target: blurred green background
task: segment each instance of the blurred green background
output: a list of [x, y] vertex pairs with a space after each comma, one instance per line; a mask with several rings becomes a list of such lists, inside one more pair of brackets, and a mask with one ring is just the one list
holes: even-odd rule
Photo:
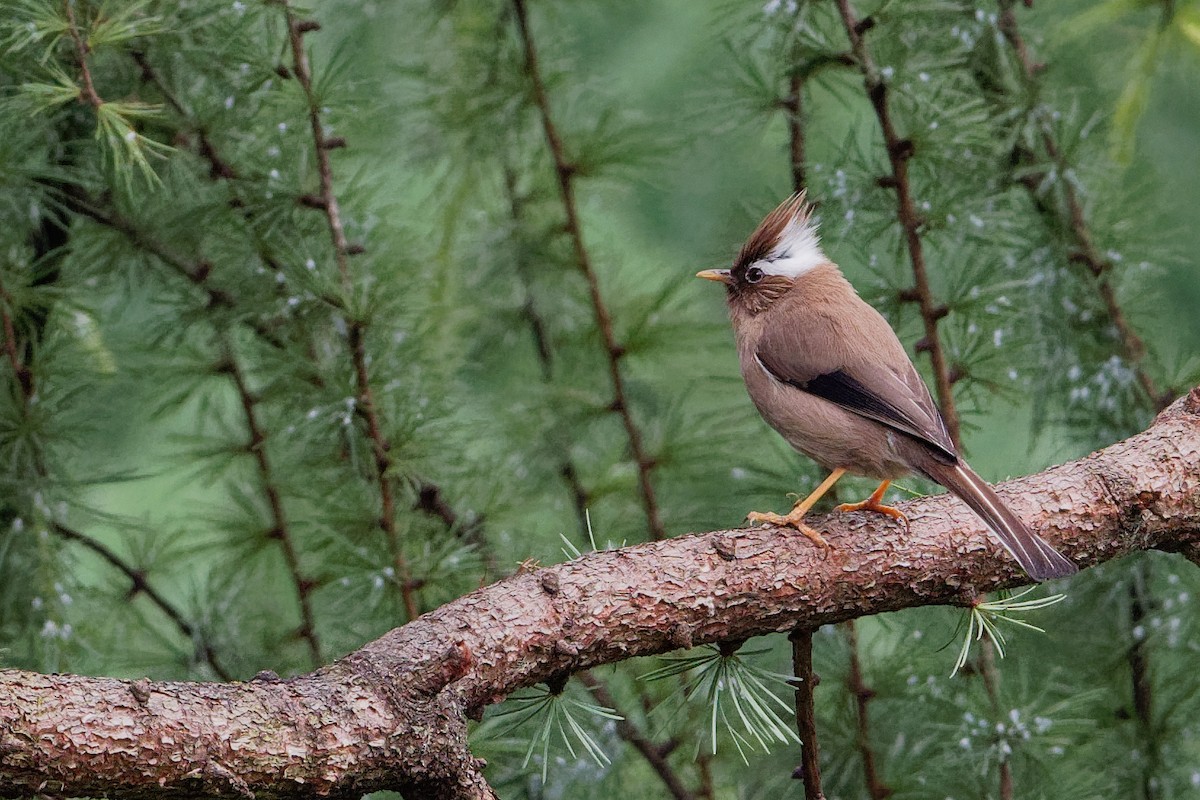
[[[210, 647], [233, 677], [306, 672], [315, 663], [298, 628], [297, 574], [308, 578], [322, 663], [407, 620], [392, 553], [381, 534], [377, 476], [346, 345], [348, 320], [363, 319], [369, 370], [386, 433], [402, 551], [425, 611], [512, 571], [525, 558], [551, 564], [591, 545], [577, 513], [586, 506], [596, 546], [645, 541], [647, 525], [588, 299], [562, 230], [563, 212], [508, 2], [356, 3], [327, 1], [309, 7], [322, 28], [307, 35], [324, 132], [349, 142], [330, 153], [349, 236], [366, 247], [342, 284], [322, 216], [295, 199], [318, 189], [312, 140], [278, 8], [271, 3], [110, 4], [142, 25], [136, 36], [96, 44], [93, 65], [101, 95], [162, 104], [137, 130], [175, 148], [145, 181], [93, 137], [94, 111], [75, 103], [10, 113], [1, 121], [6, 300], [43, 394], [34, 403], [10, 377], [0, 432], [6, 533], [0, 544], [0, 665], [33, 669], [161, 678], [214, 678]], [[1035, 472], [1137, 432], [1155, 410], [1133, 381], [1133, 365], [1180, 394], [1200, 376], [1199, 225], [1200, 3], [1041, 3], [1015, 13], [1041, 70], [1032, 89], [996, 90], [1015, 70], [992, 4], [921, 2], [864, 6], [878, 23], [867, 35], [917, 153], [913, 163], [935, 293], [952, 308], [942, 327], [953, 357], [970, 375], [956, 386], [969, 460], [989, 480]], [[573, 159], [583, 236], [621, 344], [632, 415], [655, 462], [652, 474], [668, 535], [740, 525], [748, 509], [780, 510], [821, 477], [758, 419], [742, 388], [721, 293], [693, 273], [727, 263], [761, 216], [794, 190], [778, 93], [797, 62], [846, 47], [830, 3], [532, 2], [530, 11], [554, 114]], [[818, 709], [828, 797], [867, 797], [848, 665], [857, 657], [874, 695], [869, 738], [894, 797], [1005, 797], [997, 775], [1008, 763], [1021, 798], [1190, 797], [1200, 783], [1194, 567], [1159, 553], [1105, 565], [1051, 588], [1069, 597], [1031, 618], [1049, 633], [1018, 632], [1001, 667], [999, 696], [987, 692], [978, 659], [949, 679], [964, 622], [956, 609], [923, 609], [859, 621], [857, 646], [833, 627], [817, 635]], [[820, 208], [825, 249], [913, 348], [921, 319], [895, 295], [913, 280], [895, 226], [894, 195], [875, 183], [887, 163], [859, 72], [843, 66], [819, 71], [803, 90], [809, 191]], [[669, 761], [699, 798], [802, 797], [791, 744], [740, 758], [727, 732], [712, 756], [703, 708], [650, 713], [678, 687], [636, 679], [663, 663], [653, 659], [601, 670], [623, 713], [659, 741], [675, 742]], [[542, 757], [524, 758], [537, 721], [514, 731], [490, 715], [475, 741], [504, 797], [669, 796], [608, 720], [582, 716], [611, 765], [573, 756], [556, 738], [544, 779]], [[1052, 224], [1064, 181], [1077, 187], [1121, 306], [1149, 349], [1138, 366], [1123, 360], [1091, 278], [1070, 262], [1069, 232]], [[70, 47], [25, 39], [26, 24], [60, 12], [56, 3], [16, 5], [2, 36], [5, 102], [17, 104], [56, 62], [76, 81]], [[1072, 168], [1038, 190], [1050, 213], [1039, 214], [1017, 178], [1047, 166], [1043, 153], [1022, 173], [1011, 164], [1014, 146], [1041, 131], [1028, 120], [1046, 121]], [[56, 524], [80, 530], [141, 572], [193, 627], [184, 632], [95, 552], [55, 536]], [[228, 379], [230, 359], [246, 372], [275, 473], [266, 481], [246, 453], [242, 402]], [[213, 267], [212, 283], [235, 297], [228, 307], [205, 302], [147, 242]], [[281, 559], [263, 490], [272, 480], [284, 500], [300, 572]], [[1153, 709], [1143, 717], [1133, 703], [1134, 653], [1147, 655]], [[785, 637], [771, 637], [751, 662], [782, 674], [792, 670]], [[67, 242], [48, 254], [34, 246], [40, 222], [61, 212]], [[434, 483], [457, 517], [452, 525], [421, 507], [421, 482]], [[202, 129], [239, 176], [216, 179], [197, 143]], [[102, 210], [132, 220], [140, 238], [79, 208], [79, 191]], [[539, 361], [529, 309], [541, 320], [554, 363]], [[163, 80], [149, 83], [129, 54], [141, 52]], [[583, 501], [561, 477], [564, 464], [576, 469]], [[841, 487], [847, 498], [873, 487], [861, 479]], [[264, 325], [284, 343], [264, 345]]]

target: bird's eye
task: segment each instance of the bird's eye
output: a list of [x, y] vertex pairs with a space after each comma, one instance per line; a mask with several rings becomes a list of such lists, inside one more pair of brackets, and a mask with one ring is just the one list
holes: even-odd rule
[[757, 283], [763, 279], [764, 273], [762, 269], [755, 267], [749, 267], [745, 273], [745, 281], [752, 284]]

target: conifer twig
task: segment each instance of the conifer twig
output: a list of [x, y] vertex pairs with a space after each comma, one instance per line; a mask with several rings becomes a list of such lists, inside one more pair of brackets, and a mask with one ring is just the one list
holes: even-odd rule
[[792, 646], [797, 730], [801, 741], [801, 764], [797, 771], [804, 784], [805, 800], [825, 800], [821, 783], [819, 744], [817, 740], [814, 698], [814, 690], [820, 679], [813, 670], [812, 651], [812, 630], [797, 628], [789, 636]]
[[74, 45], [76, 66], [79, 70], [83, 85], [80, 91], [79, 99], [83, 103], [97, 109], [104, 105], [104, 101], [98, 94], [94, 84], [88, 60], [90, 50], [79, 29], [74, 10], [75, 3], [71, 0], [62, 0], [67, 21], [67, 31]]
[[[379, 524], [386, 536], [406, 612], [410, 620], [418, 616], [417, 586], [411, 576], [398, 527], [391, 447], [375, 399], [369, 373], [366, 346], [367, 322], [352, 312], [347, 320], [347, 339], [355, 381], [357, 400], [356, 408], [365, 421], [371, 445], [381, 504]], [[321, 109], [313, 85], [311, 66], [303, 40], [304, 33], [317, 29], [318, 23], [299, 19], [288, 2], [282, 1], [293, 61], [293, 73], [303, 92], [313, 141], [320, 188], [319, 198], [312, 205], [323, 212], [329, 231], [335, 262], [347, 296], [354, 285], [348, 264], [352, 248], [346, 238], [339, 202], [333, 183], [333, 172], [329, 153], [334, 141], [326, 136], [321, 118]]]
[[83, 187], [73, 185], [64, 187], [66, 204], [74, 212], [121, 234], [135, 247], [155, 257], [189, 282], [204, 292], [210, 307], [231, 307], [234, 303], [233, 297], [226, 292], [211, 285], [208, 280], [213, 268], [212, 264], [202, 259], [192, 261], [139, 227], [136, 222], [126, 217], [115, 208], [87, 194]]
[[1154, 771], [1158, 767], [1161, 744], [1154, 722], [1154, 694], [1150, 671], [1150, 654], [1146, 645], [1145, 627], [1150, 599], [1145, 587], [1141, 585], [1143, 576], [1142, 571], [1134, 571], [1129, 590], [1129, 623], [1132, 643], [1127, 652], [1127, 659], [1130, 670], [1132, 704], [1140, 735], [1146, 745], [1148, 752], [1141, 769], [1141, 800], [1154, 800], [1158, 795]]
[[529, 21], [525, 0], [512, 0], [524, 52], [526, 69], [546, 141], [553, 161], [566, 222], [566, 229], [573, 248], [576, 263], [586, 282], [594, 315], [604, 347], [613, 394], [611, 409], [620, 416], [628, 438], [631, 454], [637, 470], [640, 491], [649, 533], [652, 539], [659, 540], [667, 537], [651, 476], [657, 462], [646, 451], [642, 432], [634, 420], [621, 363], [626, 351], [616, 338], [610, 312], [602, 296], [598, 277], [585, 244], [575, 196], [575, 179], [578, 167], [569, 160], [552, 113]]
[[293, 532], [289, 526], [280, 491], [274, 476], [267, 448], [267, 435], [258, 417], [259, 397], [249, 389], [244, 372], [235, 355], [227, 336], [222, 334], [224, 354], [220, 370], [229, 376], [236, 390], [249, 436], [247, 451], [253, 458], [258, 472], [262, 490], [267, 500], [272, 523], [268, 536], [278, 542], [296, 594], [301, 616], [301, 625], [296, 634], [306, 642], [313, 665], [318, 667], [323, 661], [311, 599], [316, 582], [303, 574]]
[[101, 542], [71, 527], [55, 522], [51, 526], [55, 533], [66, 540], [73, 541], [92, 551], [128, 578], [132, 584], [128, 595], [141, 594], [148, 598], [174, 625], [184, 637], [193, 642], [197, 656], [209, 665], [215, 675], [227, 682], [235, 679], [220, 662], [214, 649], [202, 632], [192, 623], [150, 583], [144, 570], [134, 567]]
[[[209, 165], [209, 179], [214, 180], [235, 181], [240, 173], [222, 155], [203, 125], [190, 114], [143, 52], [134, 49], [132, 56], [142, 74], [142, 78], [154, 86], [180, 118], [187, 120], [196, 134], [199, 154]], [[449, 530], [454, 530], [465, 539], [478, 541], [478, 519], [462, 526], [462, 513], [458, 511], [445, 500], [445, 493], [440, 486], [423, 476], [413, 475], [408, 478], [414, 494], [413, 509], [441, 520]], [[260, 251], [259, 255], [273, 269], [277, 271], [281, 268], [269, 253]], [[275, 336], [268, 336], [268, 343], [277, 348], [282, 346]], [[332, 139], [325, 139], [325, 149], [329, 150]], [[266, 335], [268, 331], [256, 329], [259, 335]], [[243, 215], [250, 216], [250, 211], [246, 210]]]
[[863, 764], [864, 775], [869, 795], [872, 800], [885, 800], [893, 794], [893, 790], [883, 781], [876, 763], [876, 755], [871, 743], [869, 712], [869, 701], [875, 697], [875, 691], [868, 686], [864, 678], [859, 653], [859, 646], [855, 620], [849, 620], [839, 626], [846, 636], [849, 653], [848, 659], [847, 688], [855, 700], [857, 716], [856, 742]]
[[[235, 360], [227, 335], [221, 334], [222, 347], [225, 351], [222, 370], [229, 374], [238, 394], [250, 438], [247, 450], [254, 459], [272, 517], [271, 537], [279, 542], [290, 577], [297, 594], [302, 623], [297, 635], [305, 639], [315, 666], [322, 662], [309, 595], [316, 583], [301, 573], [298, 556], [282, 505], [281, 495], [274, 480], [265, 446], [266, 433], [258, 421], [255, 407], [258, 401], [246, 386], [242, 370]], [[208, 284], [213, 265], [203, 260], [194, 263], [143, 231], [133, 222], [123, 217], [115, 209], [106, 209], [79, 192], [67, 193], [73, 210], [124, 235], [135, 246], [153, 255], [195, 286], [207, 292], [210, 304], [232, 305], [234, 301], [230, 295]]]
[[181, 118], [191, 121], [198, 140], [199, 155], [209, 163], [210, 180], [237, 180], [238, 174], [231, 164], [223, 158], [209, 136], [206, 128], [188, 112], [180, 100], [169, 87], [146, 57], [145, 53], [139, 50], [133, 50], [130, 55], [141, 71], [142, 79], [156, 87], [167, 103]]
[[[813, 670], [812, 643], [812, 630], [796, 628], [789, 636], [792, 647], [792, 662], [796, 725], [801, 747], [800, 757], [801, 763], [794, 774], [803, 781], [805, 800], [824, 800], [821, 784], [819, 741], [817, 735], [814, 690], [820, 679]], [[793, 193], [806, 192], [806, 130], [803, 115], [803, 92], [806, 73], [794, 65], [789, 74], [788, 95], [779, 102], [787, 116], [790, 164]]]
[[[518, 254], [515, 260], [515, 269], [524, 297], [522, 312], [529, 326], [543, 381], [548, 384], [554, 379], [555, 357], [546, 321], [537, 305], [530, 278], [527, 273], [527, 265], [522, 255]], [[580, 534], [586, 542], [588, 521], [587, 514], [590, 497], [580, 478], [578, 469], [568, 450], [564, 449], [559, 465], [559, 473], [567, 485], [578, 520]], [[512, 170], [506, 167], [504, 173], [504, 184], [509, 206], [509, 213], [515, 224], [520, 225], [523, 217], [522, 198], [518, 195], [515, 176]]]
[[806, 164], [806, 145], [803, 92], [806, 75], [799, 69], [794, 67], [789, 71], [787, 95], [779, 100], [779, 104], [786, 113], [786, 120], [788, 128], [789, 154], [792, 188], [795, 194], [807, 189]]
[[[1086, 215], [1083, 202], [1073, 181], [1066, 178], [1071, 166], [1049, 125], [1042, 118], [1038, 122], [1043, 146], [1059, 175], [1066, 208], [1065, 228], [1071, 233], [1075, 245], [1068, 259], [1073, 263], [1083, 266], [1095, 281], [1095, 286], [1117, 335], [1121, 355], [1131, 367], [1152, 409], [1157, 412], [1165, 408], [1173, 398], [1171, 389], [1163, 390], [1149, 373], [1145, 365], [1146, 347], [1144, 341], [1130, 323], [1117, 298], [1109, 276], [1114, 270], [1114, 261], [1100, 253]], [[997, 25], [1018, 58], [1027, 88], [1036, 89], [1037, 74], [1044, 65], [1035, 62], [1023, 37], [1016, 17], [1014, 0], [997, 0], [1000, 10]], [[1044, 216], [1055, 217], [1059, 211], [1038, 198], [1038, 179], [1031, 176], [1021, 181], [1033, 196], [1037, 206]]]
[[938, 328], [939, 321], [948, 313], [947, 307], [936, 302], [931, 289], [920, 231], [924, 221], [917, 209], [909, 176], [908, 162], [915, 152], [914, 142], [909, 138], [901, 137], [897, 131], [888, 99], [888, 89], [866, 43], [864, 35], [874, 24], [870, 18], [859, 20], [849, 0], [836, 0], [845, 31], [849, 39], [853, 56], [863, 76], [865, 90], [879, 122], [892, 173], [880, 179], [879, 185], [894, 189], [897, 195], [897, 217], [903, 231], [914, 280], [913, 287], [901, 293], [901, 299], [918, 304], [924, 328], [924, 336], [916, 345], [916, 351], [928, 353], [932, 364], [937, 398], [949, 433], [956, 446], [960, 444], [960, 420], [953, 396], [953, 375]]
[[[655, 744], [623, 713], [623, 719], [616, 722], [617, 734], [636, 749], [659, 776], [675, 800], [696, 800], [695, 796], [684, 784], [667, 759], [670, 748]], [[524, 258], [518, 253], [515, 265], [524, 297], [522, 312], [528, 322], [543, 380], [549, 384], [554, 377], [555, 356], [548, 332], [548, 326], [536, 303]], [[588, 509], [589, 495], [579, 476], [577, 467], [569, 452], [565, 450], [558, 469], [569, 491], [578, 518], [581, 537], [588, 541]], [[618, 705], [604, 682], [586, 669], [576, 675], [602, 706], [617, 710]], [[515, 174], [507, 166], [504, 172], [504, 182], [511, 218], [518, 226], [522, 221], [522, 200], [517, 191]], [[644, 691], [639, 685], [639, 692], [645, 698]]]

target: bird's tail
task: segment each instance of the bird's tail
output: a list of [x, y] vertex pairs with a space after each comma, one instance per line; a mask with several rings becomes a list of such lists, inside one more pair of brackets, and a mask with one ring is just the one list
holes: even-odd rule
[[923, 465], [922, 471], [964, 501], [985, 523], [1031, 578], [1037, 581], [1066, 576], [1078, 572], [1078, 567], [1043, 540], [1006, 507], [990, 486], [962, 461], [954, 464], [932, 463]]

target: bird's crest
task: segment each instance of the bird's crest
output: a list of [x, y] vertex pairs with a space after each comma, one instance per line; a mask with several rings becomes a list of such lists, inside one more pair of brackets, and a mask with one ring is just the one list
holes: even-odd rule
[[766, 216], [742, 247], [735, 262], [734, 271], [744, 270], [754, 264], [766, 273], [794, 279], [814, 268], [829, 261], [821, 249], [816, 224], [812, 218], [813, 207], [807, 202], [805, 191], [791, 196]]

